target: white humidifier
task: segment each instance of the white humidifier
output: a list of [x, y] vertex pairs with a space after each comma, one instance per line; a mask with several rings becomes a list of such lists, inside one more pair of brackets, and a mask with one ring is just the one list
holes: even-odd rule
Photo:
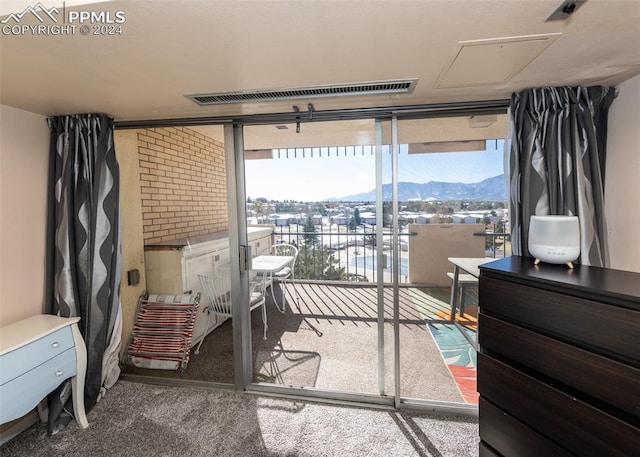
[[538, 265], [541, 261], [553, 264], [567, 264], [569, 268], [573, 268], [572, 262], [578, 258], [580, 254], [580, 234], [578, 217], [574, 216], [557, 216], [531, 216], [529, 228], [529, 235], [528, 248], [531, 255], [536, 259], [534, 264]]

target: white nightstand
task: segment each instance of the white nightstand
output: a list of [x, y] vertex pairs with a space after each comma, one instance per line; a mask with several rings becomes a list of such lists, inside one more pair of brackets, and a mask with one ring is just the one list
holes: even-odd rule
[[77, 423], [82, 428], [88, 427], [84, 405], [84, 385], [86, 369], [86, 351], [85, 344], [77, 325], [80, 318], [65, 318], [52, 315], [38, 315], [0, 328], [0, 423], [8, 422], [24, 415], [37, 406], [44, 397], [54, 390], [65, 380], [71, 378], [72, 394], [74, 412]]

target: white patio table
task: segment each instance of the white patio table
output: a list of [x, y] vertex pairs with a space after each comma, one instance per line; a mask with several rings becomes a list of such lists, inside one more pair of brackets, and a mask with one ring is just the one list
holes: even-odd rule
[[[289, 265], [296, 259], [292, 256], [264, 255], [259, 255], [251, 260], [251, 271], [267, 275], [272, 275]], [[319, 337], [322, 337], [323, 333], [304, 317], [303, 320]], [[293, 286], [296, 297], [299, 301], [299, 297], [293, 274], [289, 280]], [[299, 313], [302, 313], [299, 302], [294, 300], [297, 309]], [[284, 309], [285, 303], [285, 297], [283, 293], [283, 297], [282, 309]], [[276, 307], [280, 306], [275, 302]]]
[[294, 260], [293, 256], [262, 255], [261, 255], [259, 255], [252, 259], [251, 264], [251, 270], [257, 273], [268, 274], [272, 274], [281, 270]]
[[[268, 275], [272, 285], [272, 275], [289, 265], [295, 260], [293, 256], [263, 255], [259, 255], [251, 260], [251, 271], [260, 274]], [[281, 309], [284, 310], [285, 304], [285, 298], [283, 294], [283, 301]], [[290, 280], [295, 290], [295, 284], [294, 279], [292, 276]], [[274, 304], [279, 307], [277, 303]]]

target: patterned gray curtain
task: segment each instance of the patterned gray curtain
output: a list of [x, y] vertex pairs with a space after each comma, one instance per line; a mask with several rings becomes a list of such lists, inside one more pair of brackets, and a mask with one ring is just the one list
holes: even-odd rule
[[[79, 327], [87, 348], [87, 369], [84, 395], [87, 412], [95, 404], [103, 390], [113, 384], [119, 375], [118, 356], [120, 341], [121, 320], [119, 294], [120, 276], [119, 170], [115, 154], [113, 135], [113, 120], [105, 115], [86, 114], [53, 117], [49, 119], [51, 132], [47, 245], [46, 312], [66, 317], [80, 317]], [[71, 420], [70, 383], [66, 382], [49, 397], [49, 434], [54, 434]]]
[[512, 95], [510, 106], [511, 136], [510, 167], [510, 215], [512, 250], [515, 255], [528, 255], [528, 240], [529, 220], [531, 215], [563, 215], [578, 216], [581, 235], [581, 255], [578, 261], [582, 264], [605, 267], [609, 266], [606, 226], [604, 216], [604, 184], [608, 110], [615, 96], [615, 88], [599, 87], [551, 87], [527, 89]]

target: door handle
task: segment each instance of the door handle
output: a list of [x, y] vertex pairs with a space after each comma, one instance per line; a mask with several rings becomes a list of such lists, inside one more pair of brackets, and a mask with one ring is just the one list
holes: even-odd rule
[[241, 273], [246, 271], [246, 246], [240, 244], [239, 249], [239, 257], [240, 271]]
[[243, 273], [251, 269], [251, 246], [240, 245], [239, 254], [240, 267], [240, 271]]

